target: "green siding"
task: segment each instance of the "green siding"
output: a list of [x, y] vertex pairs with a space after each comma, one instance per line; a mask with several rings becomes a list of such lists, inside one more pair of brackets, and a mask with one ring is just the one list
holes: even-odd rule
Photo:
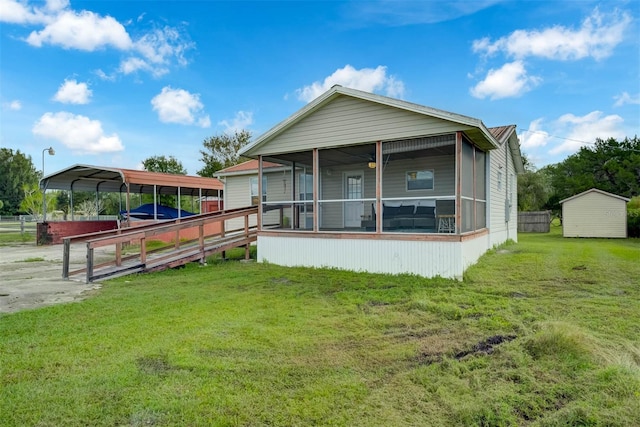
[[281, 153], [304, 151], [314, 148], [324, 148], [373, 142], [380, 140], [388, 140], [420, 136], [435, 135], [470, 129], [473, 127], [465, 125], [355, 98], [344, 96], [339, 96], [327, 105], [320, 108], [282, 132], [263, 146], [251, 151], [251, 155], [269, 155]]

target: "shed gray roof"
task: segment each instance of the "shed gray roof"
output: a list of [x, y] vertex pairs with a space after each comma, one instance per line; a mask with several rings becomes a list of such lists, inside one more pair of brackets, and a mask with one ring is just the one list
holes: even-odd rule
[[588, 190], [570, 197], [562, 200], [560, 202], [561, 204], [574, 199], [582, 196], [592, 192], [598, 193], [604, 195], [618, 199], [619, 199], [629, 203], [630, 199], [601, 190], [594, 188]]

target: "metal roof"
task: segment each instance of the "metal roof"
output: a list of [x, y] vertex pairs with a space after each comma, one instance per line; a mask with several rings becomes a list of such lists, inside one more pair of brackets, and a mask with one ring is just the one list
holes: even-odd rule
[[[253, 160], [246, 161], [239, 164], [228, 167], [215, 172], [215, 177], [224, 177], [232, 175], [236, 175], [251, 174], [255, 173], [258, 169], [258, 160], [252, 159]], [[278, 163], [263, 161], [262, 168], [263, 166], [263, 170], [270, 169], [272, 170], [286, 168], [286, 166]]]
[[130, 193], [153, 194], [155, 187], [157, 194], [178, 195], [178, 188], [181, 195], [206, 196], [219, 196], [224, 187], [222, 182], [215, 178], [171, 174], [125, 169], [77, 164], [43, 177], [40, 181], [40, 189], [49, 189], [100, 192], [127, 192], [127, 185]]

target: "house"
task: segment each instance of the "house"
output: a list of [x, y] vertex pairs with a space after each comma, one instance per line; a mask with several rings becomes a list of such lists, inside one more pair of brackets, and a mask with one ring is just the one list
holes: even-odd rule
[[[258, 220], [258, 260], [286, 266], [329, 267], [357, 271], [457, 278], [487, 250], [510, 239], [517, 240], [517, 174], [524, 171], [515, 126], [488, 128], [478, 119], [339, 86], [335, 86], [239, 151], [241, 155], [255, 159], [255, 163], [239, 165], [241, 170], [227, 169], [217, 176], [225, 182], [225, 208], [246, 206], [252, 197], [260, 198]], [[243, 189], [234, 196], [238, 185]]]
[[[214, 176], [220, 180], [229, 193], [224, 195], [223, 204], [227, 210], [249, 206], [257, 206], [260, 201], [258, 190], [258, 174], [259, 164], [258, 160], [251, 160], [217, 171]], [[286, 195], [291, 189], [287, 172], [291, 169], [284, 165], [271, 162], [263, 161], [263, 176], [262, 183], [263, 201], [266, 201], [267, 189], [272, 197], [290, 198]], [[226, 231], [237, 230], [244, 227], [244, 218], [235, 218], [226, 222]], [[266, 223], [279, 221], [279, 216], [275, 218], [276, 211], [264, 215]], [[254, 227], [258, 224], [254, 217], [249, 217], [249, 227]]]
[[629, 199], [594, 188], [591, 189], [568, 198], [561, 201], [562, 209], [563, 237], [569, 237], [627, 238], [627, 203]]

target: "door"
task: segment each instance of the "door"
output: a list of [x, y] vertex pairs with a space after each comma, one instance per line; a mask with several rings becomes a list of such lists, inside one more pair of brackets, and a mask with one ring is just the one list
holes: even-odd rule
[[344, 174], [345, 198], [344, 217], [344, 227], [360, 227], [363, 213], [364, 214], [363, 187], [363, 176], [362, 172], [350, 172]]

